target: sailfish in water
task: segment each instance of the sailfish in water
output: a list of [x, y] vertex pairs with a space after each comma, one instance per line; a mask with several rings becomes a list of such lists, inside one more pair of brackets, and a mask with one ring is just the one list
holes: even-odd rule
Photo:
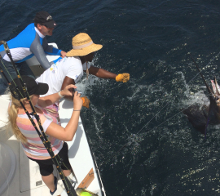
[[220, 124], [220, 89], [215, 76], [214, 80], [215, 81], [211, 80], [212, 85], [212, 89], [211, 90], [209, 86], [205, 80], [203, 75], [202, 75], [200, 70], [198, 66], [192, 58], [205, 84], [209, 94], [208, 97], [210, 102], [209, 106], [203, 105], [202, 107], [197, 105], [193, 105], [184, 110], [183, 109], [183, 113], [188, 116], [187, 117], [190, 122], [196, 130], [197, 130], [206, 136], [206, 133], [208, 124], [215, 125], [216, 125]]
[[220, 89], [218, 84], [216, 78], [213, 80], [215, 81], [211, 80], [212, 84], [212, 91], [206, 83], [206, 86], [209, 92], [209, 96], [208, 97], [210, 101], [210, 102], [209, 106], [203, 105], [202, 107], [198, 105], [193, 105], [189, 107], [182, 112], [186, 115], [187, 115], [188, 119], [195, 129], [202, 133], [202, 134], [206, 135], [207, 128], [208, 124], [210, 124], [215, 125], [220, 124]]

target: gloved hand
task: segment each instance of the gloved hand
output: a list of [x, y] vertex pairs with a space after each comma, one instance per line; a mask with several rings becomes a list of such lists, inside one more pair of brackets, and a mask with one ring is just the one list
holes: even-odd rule
[[83, 105], [81, 105], [87, 108], [89, 108], [89, 106], [90, 100], [85, 96], [80, 98], [83, 100]]
[[123, 74], [118, 74], [115, 79], [117, 82], [121, 82], [126, 83], [130, 78], [130, 74], [128, 73], [121, 73]]

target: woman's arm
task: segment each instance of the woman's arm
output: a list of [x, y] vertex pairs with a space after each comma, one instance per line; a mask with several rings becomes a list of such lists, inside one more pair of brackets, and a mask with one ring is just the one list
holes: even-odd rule
[[38, 101], [38, 105], [41, 107], [45, 107], [53, 104], [58, 101], [58, 100], [64, 96], [72, 96], [72, 94], [71, 90], [74, 88], [76, 88], [76, 86], [72, 84], [71, 84], [67, 86], [63, 89], [63, 90], [57, 93], [43, 97], [40, 97]]
[[46, 131], [46, 134], [54, 137], [61, 140], [67, 141], [71, 141], [73, 138], [76, 132], [78, 125], [79, 118], [80, 114], [80, 112], [82, 105], [82, 99], [80, 98], [80, 94], [77, 93], [79, 92], [75, 92], [74, 95], [74, 100], [73, 98], [74, 105], [74, 109], [72, 113], [72, 115], [66, 127], [64, 128], [57, 124], [52, 122], [49, 126]]

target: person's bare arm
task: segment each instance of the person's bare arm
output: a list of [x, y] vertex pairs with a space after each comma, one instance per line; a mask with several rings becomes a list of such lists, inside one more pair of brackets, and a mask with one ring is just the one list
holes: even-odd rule
[[96, 77], [108, 79], [115, 79], [117, 75], [117, 74], [110, 72], [101, 68], [96, 68], [98, 67], [91, 66], [89, 69], [89, 73], [96, 76]]
[[79, 92], [75, 92], [74, 95], [73, 101], [74, 103], [74, 107], [71, 118], [70, 119], [66, 127], [64, 128], [59, 125], [55, 124], [57, 123], [52, 122], [49, 126], [46, 131], [46, 134], [54, 137], [61, 140], [67, 141], [71, 141], [73, 138], [77, 130], [80, 113], [80, 112], [82, 105], [82, 100], [80, 96], [81, 95], [77, 93]]
[[[76, 85], [75, 84], [75, 83], [74, 79], [70, 78], [66, 76], [64, 79], [61, 89], [62, 90], [67, 86], [70, 84]], [[72, 96], [65, 96], [66, 99], [73, 100]], [[73, 95], [75, 91], [73, 88], [72, 91]]]
[[[38, 100], [38, 105], [41, 107], [45, 107], [53, 104], [58, 101], [61, 97], [59, 96], [61, 95], [62, 96], [68, 96], [72, 97], [72, 89], [76, 88], [76, 86], [72, 84], [68, 85], [64, 88], [64, 89], [57, 93], [54, 93], [54, 94], [43, 97], [40, 97]], [[60, 93], [60, 95], [58, 94]]]

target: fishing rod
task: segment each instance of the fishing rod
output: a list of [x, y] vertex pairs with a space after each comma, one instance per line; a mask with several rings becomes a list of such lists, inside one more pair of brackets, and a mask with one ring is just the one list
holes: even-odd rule
[[[21, 92], [20, 92], [18, 87], [16, 83], [12, 80], [13, 84], [14, 82], [14, 87], [12, 87], [11, 83], [6, 76], [1, 67], [0, 66], [1, 70], [0, 70], [2, 74], [5, 78], [9, 86], [9, 88], [13, 96], [17, 99], [18, 99], [21, 105], [28, 117], [35, 129], [48, 152], [51, 157], [52, 160], [57, 169], [65, 187], [68, 196], [77, 196], [77, 194], [74, 188], [67, 177], [64, 174], [61, 168], [62, 161], [59, 155], [55, 156], [51, 147], [51, 142], [49, 141], [47, 136], [44, 131], [39, 117], [30, 99], [29, 94], [27, 90], [26, 84], [24, 83], [20, 74], [16, 67], [11, 54], [8, 46], [6, 42], [4, 41], [0, 41], [0, 45], [3, 44], [5, 49], [6, 53], [10, 59], [14, 69], [15, 69], [18, 78], [22, 86], [22, 89], [24, 93], [25, 97], [24, 98]], [[38, 124], [41, 131], [41, 133], [38, 129], [30, 114], [27, 110], [20, 99], [27, 98], [28, 101], [33, 111], [33, 114], [36, 119]], [[0, 54], [0, 58], [5, 69], [7, 70], [7, 69], [4, 65], [1, 55]]]

